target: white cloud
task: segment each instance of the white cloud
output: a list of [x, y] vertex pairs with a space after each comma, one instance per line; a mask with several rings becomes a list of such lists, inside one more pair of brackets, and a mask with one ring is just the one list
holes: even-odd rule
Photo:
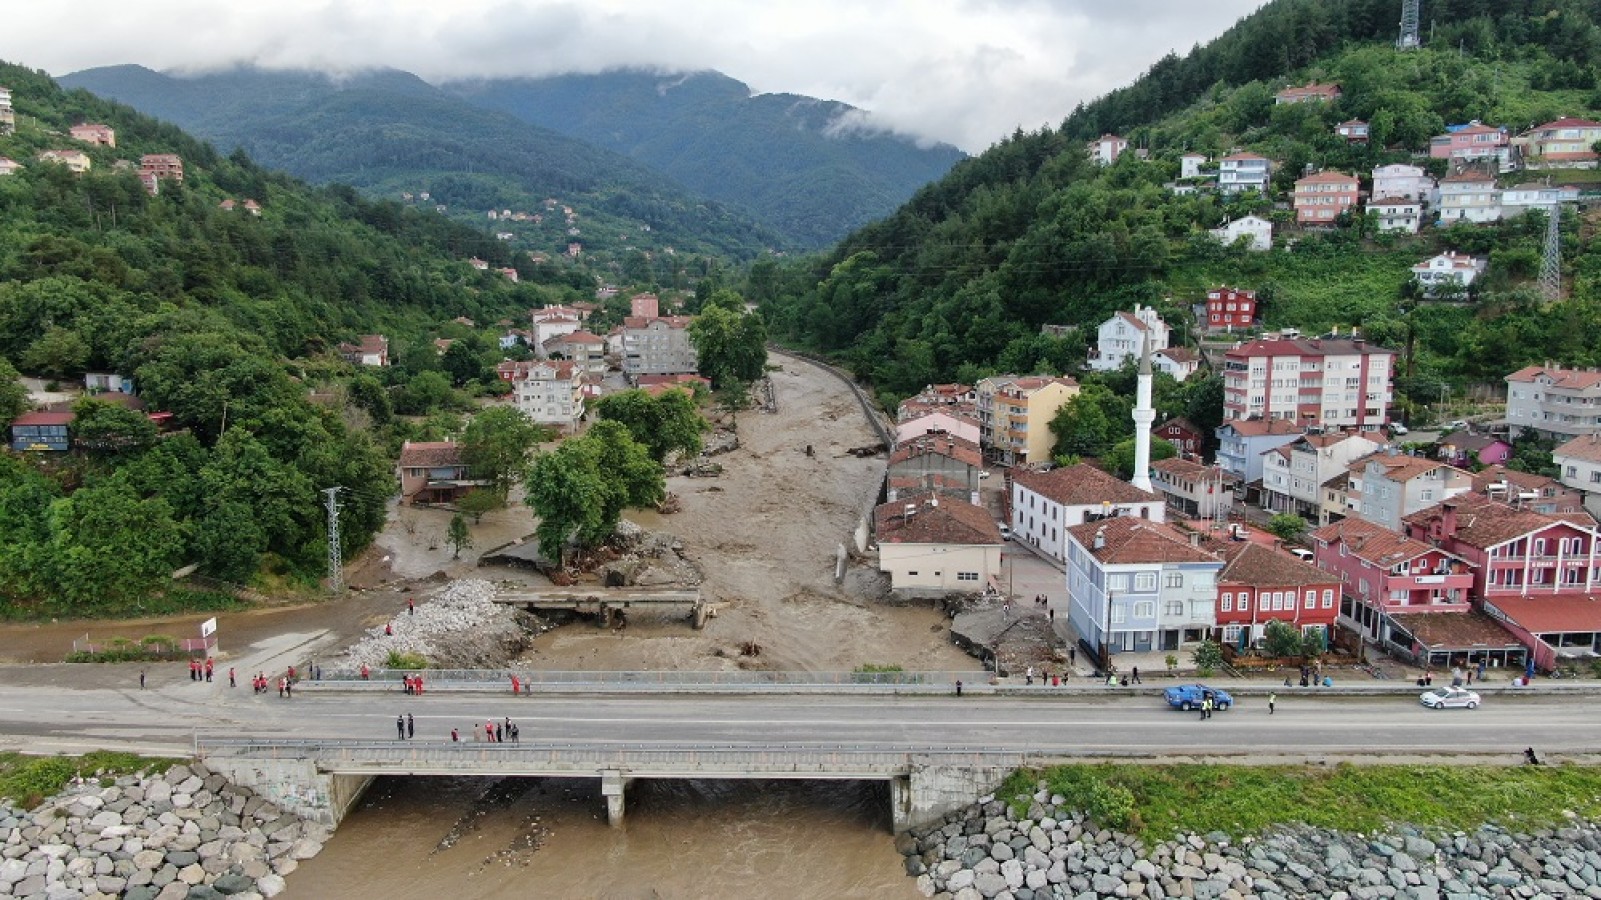
[[1027, 130], [1060, 122], [1076, 104], [1130, 81], [1168, 50], [1182, 52], [1219, 34], [1263, 0], [957, 0], [779, 0], [757, 4], [744, 0], [693, 0], [648, 4], [631, 0], [235, 0], [81, 0], [72, 4], [30, 2], [10, 8], [0, 39], [0, 58], [60, 74], [95, 66], [136, 63], [159, 69], [209, 69], [244, 62], [266, 66], [342, 70], [384, 66], [410, 71], [430, 80], [475, 76], [544, 75], [632, 66], [674, 70], [716, 69], [762, 92], [788, 92], [841, 101], [870, 111], [864, 124], [979, 151], [1020, 126]]

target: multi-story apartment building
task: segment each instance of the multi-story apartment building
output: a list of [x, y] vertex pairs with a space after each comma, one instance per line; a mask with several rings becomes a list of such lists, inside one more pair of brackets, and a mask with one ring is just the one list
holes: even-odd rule
[[1513, 431], [1532, 430], [1543, 436], [1562, 439], [1601, 432], [1601, 370], [1566, 368], [1555, 365], [1527, 366], [1505, 377], [1507, 389], [1506, 418]]
[[[1601, 441], [1587, 436], [1574, 439], [1556, 450], [1554, 457], [1562, 477], [1561, 481], [1542, 475], [1512, 470], [1503, 465], [1491, 465], [1472, 473], [1474, 492], [1517, 508], [1528, 509], [1547, 515], [1584, 512], [1585, 488], [1576, 486], [1580, 484], [1592, 484], [1595, 491], [1601, 491], [1601, 474], [1591, 476], [1591, 471], [1601, 473], [1601, 453], [1594, 449], [1587, 449], [1581, 442], [1589, 441], [1592, 448], [1601, 448]], [[1578, 460], [1582, 455], [1590, 468], [1575, 466], [1572, 484], [1565, 460]]]
[[1498, 171], [1505, 172], [1513, 168], [1513, 160], [1510, 135], [1505, 128], [1487, 126], [1475, 120], [1466, 125], [1448, 127], [1447, 133], [1431, 138], [1429, 152], [1431, 158], [1463, 161], [1492, 160]]
[[11, 134], [15, 129], [15, 114], [12, 104], [12, 96], [9, 88], [0, 86], [0, 135]]
[[623, 326], [623, 371], [628, 375], [695, 373], [699, 360], [688, 332], [689, 316], [667, 316], [650, 319], [638, 317], [626, 317]]
[[1267, 338], [1244, 343], [1226, 352], [1223, 369], [1225, 422], [1246, 420], [1254, 417], [1289, 420], [1304, 427], [1353, 428], [1371, 432], [1385, 426], [1391, 401], [1394, 351], [1370, 346], [1360, 337], [1334, 337], [1306, 339]]
[[1231, 331], [1235, 329], [1249, 329], [1256, 324], [1258, 308], [1256, 292], [1227, 286], [1208, 289], [1205, 304], [1205, 327], [1212, 331]]
[[1359, 194], [1359, 181], [1355, 176], [1339, 172], [1323, 171], [1298, 179], [1295, 183], [1292, 195], [1297, 224], [1305, 226], [1332, 226], [1340, 214], [1357, 206]]
[[184, 178], [184, 167], [181, 157], [176, 154], [146, 154], [141, 157], [139, 172], [143, 175], [147, 174], [159, 179], [167, 179], [178, 182], [182, 182]]
[[[1592, 433], [1567, 440], [1553, 451], [1553, 461], [1558, 468], [1561, 485], [1587, 495], [1601, 495], [1601, 433]], [[1518, 490], [1518, 495], [1527, 492]], [[1508, 488], [1508, 494], [1514, 493]]]
[[1601, 555], [1594, 520], [1586, 516], [1555, 517], [1515, 508], [1475, 494], [1465, 494], [1404, 519], [1410, 538], [1426, 541], [1467, 561], [1473, 570], [1473, 590], [1485, 611], [1523, 641], [1538, 667], [1551, 668], [1559, 655], [1591, 656], [1601, 652], [1601, 614], [1596, 611], [1595, 591], [1601, 587]]
[[1377, 198], [1392, 198], [1410, 200], [1419, 205], [1433, 202], [1437, 191], [1437, 183], [1422, 167], [1398, 163], [1375, 167], [1372, 171], [1372, 197]]
[[987, 456], [1004, 465], [1035, 465], [1049, 462], [1055, 439], [1048, 426], [1059, 408], [1080, 392], [1077, 382], [1070, 377], [1005, 375], [985, 378], [976, 387], [980, 442]]
[[1350, 518], [1312, 532], [1316, 567], [1337, 577], [1341, 581], [1340, 622], [1363, 637], [1409, 656], [1417, 652], [1418, 616], [1448, 613], [1463, 614], [1469, 612], [1473, 576], [1467, 561], [1447, 551], [1361, 519]]
[[83, 123], [70, 127], [69, 132], [73, 139], [96, 145], [116, 148], [116, 138], [114, 129], [106, 125], [97, 123]]
[[1239, 152], [1219, 159], [1218, 189], [1225, 194], [1232, 194], [1247, 190], [1253, 190], [1266, 195], [1271, 173], [1271, 161], [1257, 154], [1246, 152]]
[[1554, 207], [1562, 204], [1577, 203], [1579, 196], [1579, 189], [1572, 185], [1556, 185], [1541, 183], [1530, 183], [1508, 188], [1502, 192], [1501, 206], [1503, 217], [1508, 219], [1517, 217], [1532, 209], [1548, 212]]
[[577, 310], [568, 306], [559, 305], [533, 309], [530, 313], [531, 323], [532, 347], [537, 356], [543, 357], [546, 353], [545, 344], [553, 338], [577, 332], [582, 326], [582, 317]]
[[1077, 634], [1092, 645], [1117, 652], [1179, 651], [1185, 645], [1208, 639], [1216, 623], [1217, 577], [1224, 561], [1165, 524], [1134, 518], [1117, 518], [1083, 524], [1067, 529], [1066, 580], [1070, 620]]
[[1336, 480], [1347, 481], [1352, 462], [1378, 451], [1379, 444], [1359, 435], [1334, 432], [1307, 434], [1286, 445], [1264, 454], [1262, 485], [1263, 506], [1274, 511], [1295, 513], [1319, 525], [1327, 524], [1334, 515], [1344, 515], [1343, 484], [1337, 486], [1342, 494], [1335, 502], [1326, 502], [1325, 485]]
[[1439, 223], [1443, 226], [1459, 221], [1474, 223], [1494, 222], [1501, 217], [1501, 191], [1496, 185], [1494, 176], [1483, 168], [1470, 166], [1448, 175], [1439, 183]]
[[512, 398], [516, 407], [533, 422], [557, 427], [570, 432], [576, 430], [585, 410], [584, 378], [580, 365], [568, 360], [503, 361], [497, 368], [497, 375], [512, 386]]
[[1148, 338], [1152, 352], [1167, 348], [1170, 338], [1170, 328], [1152, 307], [1137, 305], [1132, 313], [1119, 311], [1099, 326], [1096, 347], [1091, 354], [1088, 364], [1091, 369], [1098, 371], [1116, 370], [1129, 360], [1137, 362]]
[[[1215, 432], [1219, 442], [1216, 460], [1219, 466], [1235, 478], [1237, 483], [1245, 492], [1243, 496], [1248, 502], [1258, 490], [1263, 476], [1264, 454], [1288, 444], [1301, 436], [1305, 430], [1292, 420], [1255, 418], [1235, 421], [1225, 421]], [[1249, 488], [1253, 484], [1258, 485], [1256, 489]]]
[[1103, 134], [1100, 138], [1089, 143], [1088, 150], [1092, 159], [1099, 164], [1105, 166], [1112, 165], [1128, 147], [1128, 140], [1113, 134]]
[[1352, 476], [1351, 498], [1359, 515], [1366, 520], [1398, 532], [1404, 531], [1403, 519], [1409, 515], [1473, 490], [1473, 481], [1471, 473], [1429, 458], [1401, 455], [1392, 451], [1371, 456], [1361, 462], [1359, 473]]
[[1176, 457], [1152, 462], [1153, 487], [1165, 498], [1168, 505], [1186, 518], [1213, 519], [1227, 516], [1232, 508], [1234, 497], [1234, 478], [1217, 465], [1207, 466], [1189, 459]]
[[1011, 528], [1015, 539], [1037, 549], [1052, 560], [1066, 562], [1065, 529], [1088, 522], [1125, 517], [1161, 522], [1165, 519], [1164, 501], [1160, 495], [1140, 489], [1092, 466], [1082, 463], [1045, 472], [1015, 471], [1011, 479]]
[[542, 358], [566, 359], [575, 362], [585, 374], [604, 375], [607, 365], [604, 339], [587, 331], [578, 330], [569, 333], [559, 334], [546, 340], [538, 355]]
[[1367, 203], [1367, 210], [1374, 215], [1377, 221], [1377, 227], [1380, 232], [1395, 232], [1416, 234], [1420, 229], [1423, 217], [1423, 205], [1418, 201], [1411, 199], [1374, 195], [1378, 198]]

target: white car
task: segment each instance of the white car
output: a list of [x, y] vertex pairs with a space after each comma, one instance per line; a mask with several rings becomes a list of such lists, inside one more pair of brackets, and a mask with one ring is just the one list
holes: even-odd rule
[[1435, 709], [1443, 709], [1449, 707], [1464, 707], [1468, 709], [1475, 709], [1480, 703], [1480, 695], [1476, 692], [1460, 687], [1447, 686], [1435, 689], [1422, 693], [1419, 698], [1420, 702], [1423, 706]]

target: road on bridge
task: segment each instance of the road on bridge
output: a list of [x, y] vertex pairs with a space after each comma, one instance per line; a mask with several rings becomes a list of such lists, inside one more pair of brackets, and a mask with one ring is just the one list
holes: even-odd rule
[[0, 686], [0, 741], [10, 749], [76, 752], [105, 746], [186, 755], [197, 730], [218, 737], [382, 740], [393, 738], [396, 715], [415, 716], [418, 740], [447, 741], [452, 727], [470, 741], [473, 723], [510, 717], [520, 725], [523, 745], [544, 743], [754, 747], [780, 745], [908, 751], [983, 749], [1054, 755], [1112, 756], [1253, 754], [1266, 756], [1351, 755], [1419, 756], [1462, 753], [1515, 753], [1532, 744], [1543, 752], [1589, 754], [1601, 747], [1601, 718], [1594, 715], [1587, 697], [1491, 694], [1479, 710], [1426, 710], [1410, 697], [1343, 698], [1282, 694], [1272, 716], [1261, 698], [1250, 698], [1208, 720], [1167, 708], [1157, 695], [988, 697], [614, 695], [404, 694], [301, 693], [292, 700], [200, 683], [146, 691]]

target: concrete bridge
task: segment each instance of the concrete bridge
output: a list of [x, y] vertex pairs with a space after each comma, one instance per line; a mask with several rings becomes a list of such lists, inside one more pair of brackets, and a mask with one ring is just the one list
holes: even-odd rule
[[574, 588], [545, 591], [498, 591], [493, 599], [496, 603], [521, 606], [528, 610], [566, 610], [595, 616], [599, 627], [610, 627], [618, 613], [634, 606], [647, 607], [673, 606], [688, 607], [693, 628], [703, 628], [708, 617], [714, 613], [713, 606], [704, 599], [699, 589], [654, 588]]
[[598, 777], [611, 825], [622, 824], [628, 786], [636, 779], [770, 779], [883, 781], [889, 783], [892, 819], [895, 831], [927, 823], [994, 790], [1012, 771], [1030, 762], [1025, 753], [983, 749], [919, 752], [839, 746], [751, 746], [651, 745], [251, 739], [196, 737], [195, 757], [213, 771], [301, 815], [336, 826], [377, 776]]

